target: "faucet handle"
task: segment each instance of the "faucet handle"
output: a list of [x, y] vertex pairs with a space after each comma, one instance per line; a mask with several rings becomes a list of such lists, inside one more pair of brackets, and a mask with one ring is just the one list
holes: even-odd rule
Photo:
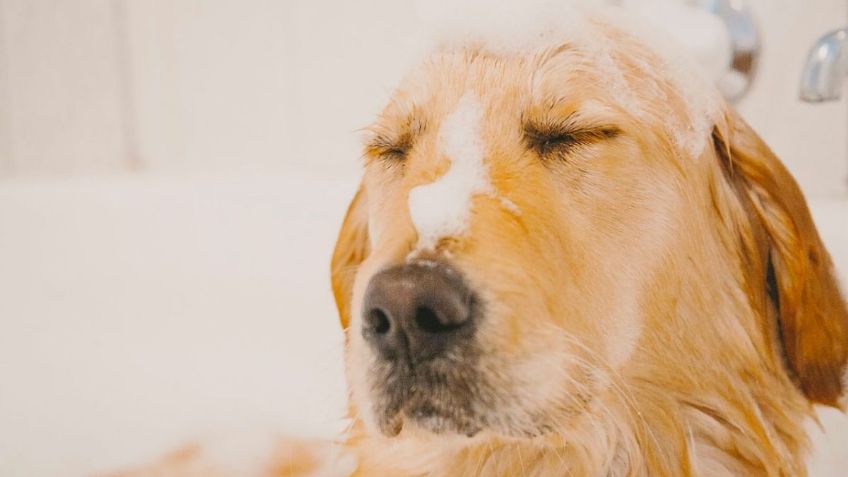
[[841, 95], [842, 82], [848, 68], [848, 28], [842, 28], [828, 32], [817, 40], [810, 50], [803, 68], [799, 95], [800, 99], [807, 102], [821, 102], [838, 100]]

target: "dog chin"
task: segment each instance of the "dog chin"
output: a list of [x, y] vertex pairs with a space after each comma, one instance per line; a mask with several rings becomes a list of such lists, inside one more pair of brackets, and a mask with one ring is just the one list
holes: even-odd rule
[[390, 416], [386, 415], [378, 424], [381, 433], [388, 437], [395, 437], [401, 434], [429, 434], [439, 436], [452, 436], [472, 438], [479, 434], [483, 429], [482, 425], [454, 413], [438, 410], [428, 404], [420, 404], [413, 406], [408, 406], [402, 411]]

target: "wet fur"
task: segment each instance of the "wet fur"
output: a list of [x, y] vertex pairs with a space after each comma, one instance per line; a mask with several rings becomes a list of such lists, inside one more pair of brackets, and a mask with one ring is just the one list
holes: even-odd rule
[[[404, 158], [369, 155], [364, 181], [347, 214], [333, 260], [333, 287], [348, 340], [347, 354], [353, 424], [347, 446], [360, 462], [355, 476], [562, 475], [654, 476], [806, 475], [807, 440], [802, 426], [815, 404], [838, 405], [848, 356], [848, 314], [834, 278], [830, 259], [818, 236], [799, 188], [779, 160], [730, 106], [715, 122], [710, 145], [699, 157], [688, 157], [660, 131], [669, 117], [685, 121], [684, 101], [661, 76], [648, 77], [622, 59], [622, 67], [649, 115], [636, 118], [606, 102], [591, 61], [567, 46], [531, 56], [507, 57], [477, 49], [439, 53], [401, 87], [373, 129], [380, 137], [402, 136], [407, 148]], [[377, 365], [359, 339], [357, 311], [365, 283], [377, 270], [404, 261], [415, 248], [416, 234], [404, 202], [408, 189], [436, 179], [450, 166], [434, 152], [437, 125], [465, 91], [474, 91], [487, 107], [484, 138], [493, 187], [522, 210], [518, 216], [485, 196], [475, 200], [469, 234], [442, 242], [437, 252], [450, 258], [485, 297], [490, 316], [477, 338], [481, 352], [472, 377], [483, 391], [468, 408], [486, 410], [474, 418], [484, 430], [471, 438], [437, 431], [407, 415], [400, 435], [388, 437], [372, 425], [385, 410], [371, 370]], [[585, 124], [615, 123], [622, 137], [599, 139], [575, 155], [540, 159], [520, 133], [526, 119], [553, 120], [582, 110]], [[657, 58], [623, 43], [617, 57], [649, 64]], [[408, 125], [418, 124], [414, 139]]]

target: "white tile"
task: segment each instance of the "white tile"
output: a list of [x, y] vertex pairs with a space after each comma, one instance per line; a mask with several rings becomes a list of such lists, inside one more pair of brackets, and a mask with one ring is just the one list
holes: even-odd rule
[[9, 108], [6, 106], [9, 102], [9, 96], [7, 76], [8, 74], [8, 63], [6, 51], [5, 37], [2, 33], [2, 28], [4, 24], [4, 18], [5, 0], [0, 0], [0, 177], [7, 176], [13, 171], [13, 160], [11, 156], [11, 151], [9, 121]]
[[121, 170], [125, 165], [125, 148], [122, 125], [119, 73], [115, 44], [116, 35], [113, 2], [106, 0], [75, 1], [51, 0], [4, 0], [2, 33], [5, 52], [6, 93], [8, 126], [4, 129], [14, 134], [9, 141], [15, 170], [20, 173], [48, 173]]
[[382, 0], [367, 2], [339, 2], [331, 0], [296, 1], [294, 25], [297, 49], [293, 60], [295, 80], [294, 113], [298, 119], [298, 142], [294, 145], [299, 155], [309, 155], [319, 170], [357, 172], [360, 165], [361, 145], [359, 131], [375, 119], [404, 75], [422, 58], [423, 36], [411, 1]]
[[417, 58], [415, 52], [419, 42], [411, 2], [387, 1], [359, 3], [324, 0], [283, 2], [264, 0], [234, 2], [223, 0], [155, 0], [129, 3], [134, 99], [138, 113], [138, 135], [143, 162], [153, 171], [206, 171], [239, 169], [264, 170], [293, 167], [327, 173], [357, 173], [361, 151], [358, 130], [369, 123], [388, 98], [394, 86]]
[[273, 169], [285, 163], [290, 151], [292, 124], [298, 120], [290, 114], [291, 82], [291, 40], [288, 27], [290, 3], [265, 0], [238, 2], [222, 0], [153, 0], [129, 3], [131, 57], [140, 154], [147, 168], [158, 171], [208, 171], [238, 169], [261, 170]]

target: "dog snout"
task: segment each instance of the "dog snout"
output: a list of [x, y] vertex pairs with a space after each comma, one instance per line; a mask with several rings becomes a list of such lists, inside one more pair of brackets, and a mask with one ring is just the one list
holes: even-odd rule
[[375, 275], [370, 281], [365, 294], [363, 316], [363, 336], [381, 358], [392, 361], [406, 360], [411, 364], [429, 360], [444, 354], [453, 346], [459, 346], [469, 341], [473, 332], [473, 317], [476, 299], [458, 272], [450, 266], [439, 262], [422, 261], [389, 268]]

